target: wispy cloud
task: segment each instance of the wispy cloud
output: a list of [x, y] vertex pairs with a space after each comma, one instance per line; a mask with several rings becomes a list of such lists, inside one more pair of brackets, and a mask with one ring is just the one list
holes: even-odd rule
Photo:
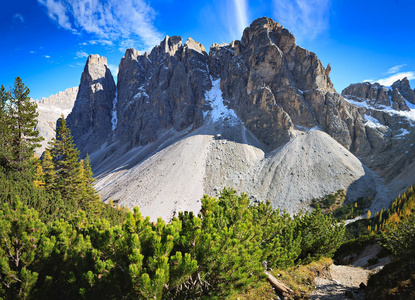
[[13, 21], [16, 23], [24, 23], [24, 17], [19, 13], [17, 13], [13, 15]]
[[236, 26], [238, 34], [241, 35], [246, 27], [250, 24], [248, 24], [247, 5], [247, 1], [245, 0], [233, 0], [234, 9], [234, 13], [236, 18]]
[[376, 82], [382, 85], [387, 86], [391, 86], [394, 82], [398, 80], [402, 80], [403, 78], [407, 77], [408, 80], [412, 80], [415, 79], [415, 73], [414, 71], [410, 71], [400, 72], [402, 68], [406, 66], [406, 64], [400, 64], [402, 65], [397, 65], [390, 68], [382, 74], [386, 75], [384, 74], [389, 75], [383, 78], [375, 80], [364, 80], [364, 82], [366, 81], [372, 83]]
[[84, 51], [79, 51], [76, 53], [76, 57], [74, 58], [81, 58], [88, 57], [88, 54]]
[[45, 58], [49, 59], [51, 57], [48, 55], [44, 55]]
[[94, 42], [111, 46], [116, 44], [119, 48], [122, 41], [126, 39], [135, 40], [134, 46], [139, 50], [145, 50], [149, 49], [160, 42], [164, 36], [156, 29], [153, 23], [156, 13], [146, 1], [142, 0], [109, 1], [89, 0], [51, 0], [38, 0], [38, 2], [46, 7], [50, 18], [58, 23], [61, 27], [76, 33], [86, 32], [95, 37], [90, 43]]
[[66, 11], [67, 9], [62, 2], [58, 0], [56, 3], [54, 0], [38, 0], [39, 3], [47, 7], [48, 15], [51, 19], [57, 22], [62, 28], [76, 32], [72, 27], [68, 16]]
[[409, 80], [415, 79], [415, 72], [410, 71], [408, 72], [401, 72], [390, 76], [376, 81], [377, 82], [382, 85], [389, 86], [391, 86], [395, 81], [400, 80], [406, 77]]
[[397, 65], [392, 67], [385, 72], [384, 74], [394, 74], [400, 71], [402, 67], [406, 66], [406, 64], [400, 64], [402, 65]]
[[292, 1], [282, 0], [273, 0], [274, 8], [274, 14], [275, 20], [289, 30], [296, 36], [297, 40], [312, 40], [329, 27], [329, 11], [331, 4], [331, 0], [296, 0]]

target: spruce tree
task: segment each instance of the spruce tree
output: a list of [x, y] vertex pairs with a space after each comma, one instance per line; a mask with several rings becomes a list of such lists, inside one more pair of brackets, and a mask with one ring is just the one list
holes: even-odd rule
[[45, 187], [44, 174], [41, 162], [37, 156], [36, 155], [35, 164], [36, 168], [36, 172], [34, 180], [34, 185], [37, 187], [43, 188]]
[[56, 177], [56, 173], [51, 154], [49, 149], [46, 149], [44, 153], [43, 154], [42, 163], [43, 177], [45, 184], [45, 188], [48, 190], [52, 190], [55, 177]]
[[90, 159], [88, 154], [86, 154], [86, 156], [84, 160], [82, 160], [82, 164], [84, 172], [83, 175], [83, 181], [85, 189], [85, 192], [89, 201], [94, 202], [99, 202], [100, 198], [100, 197], [94, 186], [95, 179], [93, 177], [93, 173], [90, 164]]
[[53, 164], [55, 168], [55, 174], [53, 182], [54, 190], [60, 192], [64, 200], [72, 201], [74, 206], [78, 206], [81, 199], [81, 196], [78, 190], [79, 186], [82, 184], [82, 180], [80, 172], [79, 152], [75, 147], [71, 133], [66, 124], [66, 121], [63, 114], [57, 123], [56, 138], [53, 138], [47, 149], [51, 152]]
[[93, 177], [93, 173], [90, 166], [90, 159], [87, 153], [85, 160], [81, 160], [80, 166], [80, 170], [79, 174], [81, 182], [80, 188], [81, 198], [81, 208], [95, 215], [99, 215], [100, 211], [100, 197], [98, 193], [95, 189], [93, 183], [95, 180]]
[[0, 133], [1, 131], [0, 138], [0, 166], [8, 166], [11, 162], [11, 140], [10, 125], [9, 109], [10, 99], [10, 93], [6, 91], [3, 84], [0, 89]]
[[37, 104], [29, 99], [29, 95], [30, 91], [28, 87], [25, 86], [20, 77], [16, 77], [13, 89], [9, 100], [10, 104], [9, 117], [10, 115], [10, 123], [11, 143], [12, 149], [11, 158], [19, 170], [25, 169], [24, 164], [27, 166], [27, 162], [34, 157], [34, 150], [41, 145], [38, 143], [44, 139], [39, 136], [39, 132], [35, 128], [37, 124], [37, 119], [38, 115], [37, 110]]

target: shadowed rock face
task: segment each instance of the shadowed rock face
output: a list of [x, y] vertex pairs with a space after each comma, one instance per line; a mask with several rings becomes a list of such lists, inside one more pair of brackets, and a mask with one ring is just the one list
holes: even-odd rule
[[212, 45], [210, 52], [210, 69], [213, 77], [220, 77], [224, 99], [229, 100], [229, 104], [237, 113], [245, 124], [268, 148], [273, 149], [286, 143], [292, 138], [292, 130], [295, 125], [310, 128], [317, 126], [333, 136], [337, 141], [350, 150], [356, 152], [366, 151], [367, 145], [364, 139], [364, 126], [357, 109], [347, 104], [335, 91], [329, 77], [331, 68], [325, 69], [315, 54], [296, 45], [294, 36], [279, 24], [268, 18], [262, 18], [253, 22], [250, 27], [245, 29], [241, 42], [235, 41], [228, 45]]
[[117, 113], [119, 117], [118, 126], [115, 132], [115, 137], [120, 140], [121, 144], [128, 144], [129, 148], [139, 145], [145, 145], [156, 140], [163, 131], [170, 129], [179, 131], [191, 126], [197, 128], [203, 123], [202, 112], [202, 107], [204, 103], [204, 93], [211, 85], [207, 68], [208, 55], [202, 45], [190, 39], [183, 45], [181, 37], [167, 37], [149, 53], [141, 54], [133, 49], [128, 49], [120, 64], [118, 79], [118, 96]]
[[379, 172], [383, 177], [389, 181], [394, 179], [399, 173], [406, 172], [406, 168], [412, 163], [415, 157], [415, 153], [413, 147], [413, 141], [415, 137], [414, 124], [415, 120], [409, 106], [413, 106], [414, 92], [410, 88], [408, 80], [406, 78], [396, 81], [391, 87], [386, 87], [376, 83], [362, 83], [352, 84], [342, 91], [342, 95], [350, 101], [360, 106], [359, 110], [365, 121], [365, 126], [366, 136], [370, 146], [370, 150], [367, 155], [361, 157], [363, 162], [371, 168]]
[[412, 90], [410, 87], [408, 79], [406, 77], [401, 80], [397, 80], [392, 86], [393, 89], [399, 91], [399, 92], [403, 98], [404, 98], [408, 101], [413, 104], [415, 104], [415, 90]]
[[409, 111], [409, 108], [405, 102], [405, 98], [403, 95], [409, 96], [407, 100], [412, 103], [409, 99], [414, 100], [415, 98], [414, 92], [410, 89], [408, 80], [404, 78], [401, 83], [401, 80], [396, 81], [390, 88], [384, 86], [377, 83], [370, 83], [368, 82], [352, 84], [347, 87], [342, 91], [342, 95], [359, 102], [366, 101], [372, 106], [380, 109], [386, 107], [391, 107], [398, 111]]
[[105, 142], [111, 134], [112, 122], [111, 124], [113, 102], [116, 95], [116, 87], [111, 73], [107, 65], [107, 59], [98, 55], [90, 55], [88, 59], [81, 77], [78, 94], [72, 111], [67, 118], [67, 123], [72, 133], [76, 146], [81, 152], [81, 156], [96, 151]]

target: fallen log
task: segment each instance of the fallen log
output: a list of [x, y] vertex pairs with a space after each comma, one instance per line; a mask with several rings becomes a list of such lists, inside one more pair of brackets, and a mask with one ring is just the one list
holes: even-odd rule
[[275, 289], [284, 297], [293, 298], [294, 294], [294, 291], [289, 288], [273, 276], [273, 275], [266, 271], [263, 272], [268, 276], [268, 280]]

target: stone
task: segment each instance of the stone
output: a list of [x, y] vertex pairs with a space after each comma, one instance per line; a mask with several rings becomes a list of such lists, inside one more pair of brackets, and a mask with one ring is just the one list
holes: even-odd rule
[[409, 83], [409, 81], [406, 77], [401, 80], [398, 80], [392, 84], [392, 88], [398, 90], [402, 96], [404, 98], [409, 102], [413, 104], [415, 104], [415, 91], [411, 89]]

